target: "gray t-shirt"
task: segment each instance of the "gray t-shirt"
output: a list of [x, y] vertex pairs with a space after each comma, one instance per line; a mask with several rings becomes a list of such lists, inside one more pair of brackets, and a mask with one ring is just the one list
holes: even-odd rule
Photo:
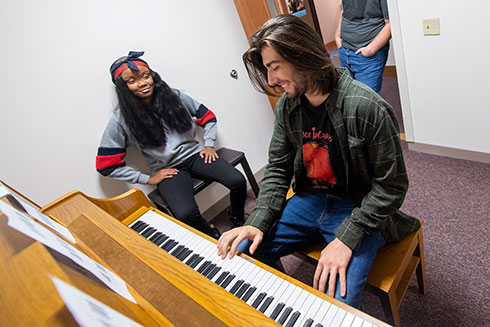
[[379, 33], [385, 25], [385, 19], [389, 19], [387, 4], [386, 0], [342, 0], [343, 10], [341, 29], [342, 47], [355, 51], [360, 48], [368, 45]]

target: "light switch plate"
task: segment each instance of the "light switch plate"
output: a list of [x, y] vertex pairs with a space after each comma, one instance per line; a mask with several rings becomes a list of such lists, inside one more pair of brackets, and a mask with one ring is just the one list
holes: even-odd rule
[[423, 27], [424, 35], [440, 35], [440, 18], [438, 17], [436, 18], [429, 18], [423, 19]]

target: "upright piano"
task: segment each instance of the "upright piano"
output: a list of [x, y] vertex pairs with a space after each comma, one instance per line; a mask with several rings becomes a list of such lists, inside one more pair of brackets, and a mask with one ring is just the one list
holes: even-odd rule
[[389, 326], [383, 322], [332, 298], [243, 254], [239, 254], [230, 260], [218, 258], [215, 240], [154, 208], [141, 191], [134, 189], [112, 199], [94, 199], [78, 191], [71, 192], [39, 209], [44, 214], [63, 223], [75, 237], [78, 249], [116, 274], [124, 280], [137, 303], [133, 303], [115, 293], [74, 263], [39, 243], [8, 227], [3, 212], [0, 217], [0, 257], [2, 269], [0, 273], [1, 296], [0, 325], [17, 326], [35, 325], [44, 326], [76, 326], [75, 322], [49, 280], [49, 276], [55, 276], [73, 285], [131, 319], [145, 326], [315, 326]]

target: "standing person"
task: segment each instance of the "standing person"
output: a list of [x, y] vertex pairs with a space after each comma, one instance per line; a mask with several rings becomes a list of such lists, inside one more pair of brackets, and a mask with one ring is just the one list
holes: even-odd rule
[[[118, 104], [103, 134], [96, 160], [97, 171], [102, 175], [133, 183], [156, 185], [162, 197], [166, 202], [177, 219], [215, 238], [219, 238], [219, 231], [211, 227], [201, 215], [193, 194], [192, 177], [216, 181], [230, 189], [230, 205], [229, 218], [235, 226], [243, 224], [246, 193], [246, 181], [242, 174], [226, 161], [218, 157], [214, 149], [214, 142], [216, 138], [216, 118], [212, 111], [189, 96], [168, 86], [155, 71], [151, 70], [146, 62], [140, 58], [144, 52], [129, 52], [128, 56], [121, 57], [110, 66], [111, 79], [116, 86]], [[123, 160], [128, 146], [133, 146], [141, 151], [151, 171], [151, 177], [125, 164]], [[204, 128], [204, 150], [195, 138], [195, 123]]]
[[335, 37], [336, 44], [339, 49], [339, 57], [341, 66], [348, 68], [353, 78], [369, 86], [379, 94], [382, 86], [382, 78], [388, 55], [389, 49], [389, 41], [391, 37], [391, 29], [386, 0], [342, 0], [342, 5], [343, 9], [336, 32]]
[[[282, 15], [269, 20], [251, 37], [251, 46], [242, 56], [253, 84], [261, 91], [267, 93], [267, 85], [284, 91], [276, 106], [274, 129], [269, 150], [269, 158], [256, 206], [244, 226], [232, 229], [221, 236], [218, 243], [218, 254], [224, 259], [233, 256], [238, 245], [245, 239], [252, 241], [249, 251], [255, 258], [274, 266], [280, 257], [293, 253], [312, 242], [324, 239], [329, 243], [323, 250], [314, 274], [313, 287], [359, 309], [363, 289], [370, 269], [379, 248], [387, 242], [398, 241], [419, 228], [419, 221], [399, 211], [408, 187], [408, 181], [402, 153], [397, 122], [391, 106], [371, 89], [351, 78], [347, 69], [334, 67], [321, 39], [306, 23], [291, 15]], [[288, 202], [285, 198], [294, 176], [293, 188], [296, 193]]]

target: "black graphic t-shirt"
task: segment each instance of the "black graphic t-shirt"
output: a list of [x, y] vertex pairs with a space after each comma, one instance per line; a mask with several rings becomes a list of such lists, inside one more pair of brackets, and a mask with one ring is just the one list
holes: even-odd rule
[[313, 107], [303, 95], [302, 102], [303, 140], [302, 151], [303, 149], [303, 162], [306, 172], [305, 185], [299, 186], [310, 191], [318, 193], [345, 193], [345, 171], [340, 148], [336, 133], [323, 103], [317, 107]]

